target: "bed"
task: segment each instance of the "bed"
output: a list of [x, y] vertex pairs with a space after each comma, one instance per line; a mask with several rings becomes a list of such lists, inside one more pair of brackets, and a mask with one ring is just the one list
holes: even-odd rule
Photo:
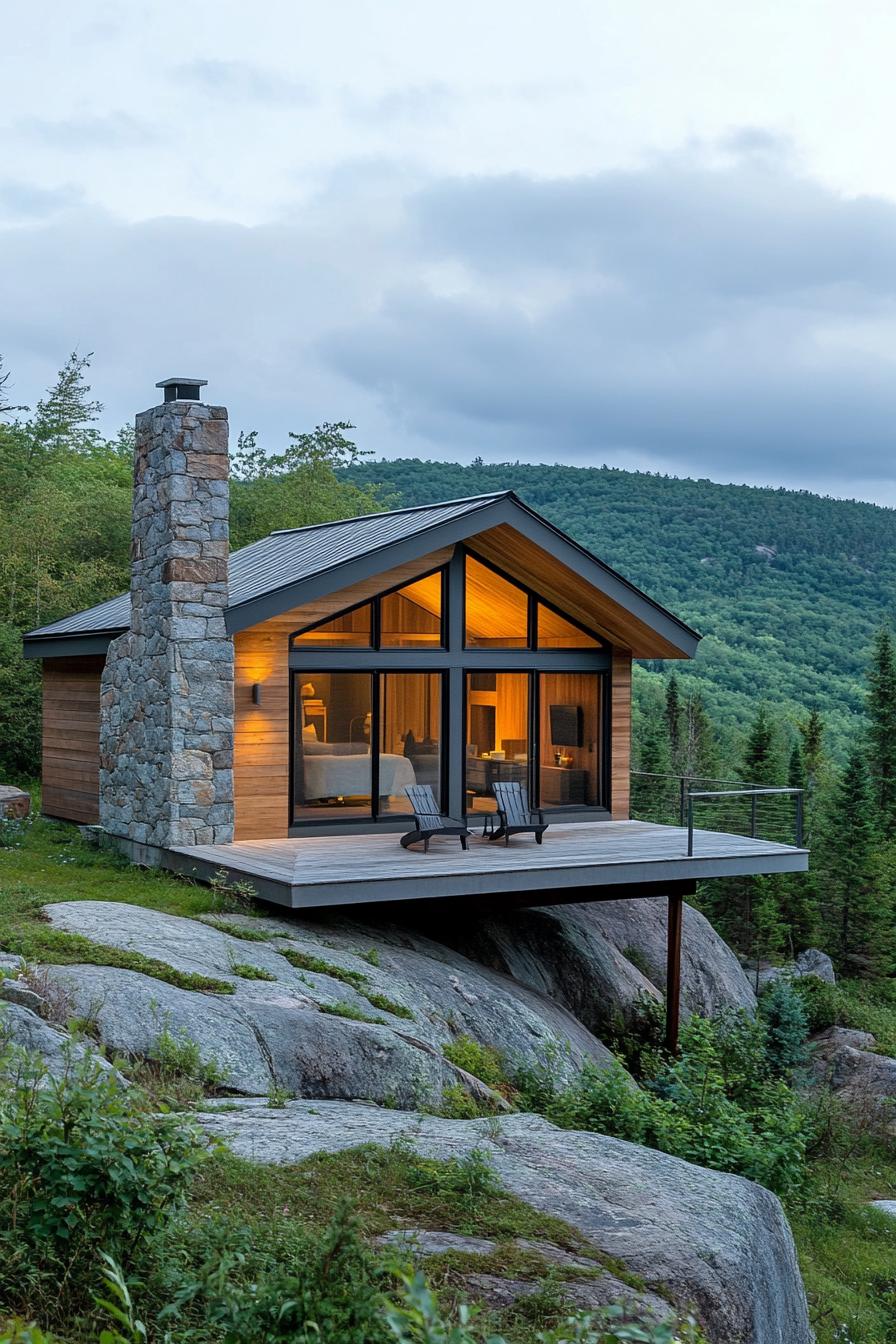
[[[371, 793], [371, 757], [366, 746], [352, 752], [334, 752], [330, 744], [318, 743], [312, 748], [305, 746], [303, 767], [304, 779], [304, 802], [343, 796], [362, 796]], [[416, 775], [411, 761], [402, 755], [383, 753], [379, 756], [380, 796], [403, 796], [404, 787], [416, 784]]]

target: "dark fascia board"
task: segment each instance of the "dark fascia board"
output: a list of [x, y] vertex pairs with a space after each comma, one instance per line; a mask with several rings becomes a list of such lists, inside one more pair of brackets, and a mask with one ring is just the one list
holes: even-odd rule
[[23, 637], [23, 655], [25, 659], [45, 659], [99, 655], [105, 655], [112, 640], [124, 632], [123, 628], [108, 632], [37, 638]]
[[228, 633], [234, 634], [279, 614], [434, 551], [473, 538], [478, 533], [507, 523], [589, 582], [592, 586], [689, 658], [694, 656], [701, 636], [592, 554], [541, 517], [510, 492], [461, 517], [433, 525], [399, 541], [386, 544], [292, 584], [283, 586], [227, 610]]

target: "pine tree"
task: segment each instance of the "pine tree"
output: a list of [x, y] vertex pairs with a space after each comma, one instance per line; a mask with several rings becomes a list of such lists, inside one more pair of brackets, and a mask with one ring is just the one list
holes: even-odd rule
[[702, 697], [698, 691], [687, 696], [684, 708], [684, 729], [682, 746], [681, 773], [696, 778], [712, 778], [718, 768], [718, 751], [715, 728], [706, 710]]
[[788, 787], [800, 789], [805, 789], [807, 781], [807, 775], [805, 763], [799, 742], [795, 741], [792, 747], [788, 765]]
[[874, 642], [867, 676], [868, 682], [867, 708], [870, 722], [869, 733], [869, 761], [880, 826], [884, 836], [891, 840], [896, 834], [896, 658], [889, 629], [885, 626], [879, 630]]
[[32, 424], [32, 458], [57, 453], [64, 448], [82, 450], [98, 439], [93, 425], [103, 410], [102, 403], [91, 399], [91, 389], [86, 379], [92, 353], [82, 357], [73, 351], [59, 373], [55, 384], [37, 404]]
[[873, 794], [864, 752], [858, 747], [853, 747], [839, 782], [834, 800], [826, 858], [826, 882], [829, 894], [828, 905], [833, 943], [841, 966], [851, 970], [872, 965], [882, 949], [876, 945], [877, 937], [883, 935], [881, 903], [874, 898], [874, 849], [876, 836], [874, 822]]
[[778, 783], [778, 764], [775, 751], [775, 737], [773, 725], [766, 708], [763, 704], [758, 710], [748, 734], [744, 752], [743, 765], [744, 777], [748, 783], [759, 786], [770, 786]]
[[683, 732], [682, 715], [682, 706], [677, 677], [673, 671], [667, 684], [665, 700], [664, 715], [669, 746], [670, 763], [673, 771], [679, 772], [681, 765]]

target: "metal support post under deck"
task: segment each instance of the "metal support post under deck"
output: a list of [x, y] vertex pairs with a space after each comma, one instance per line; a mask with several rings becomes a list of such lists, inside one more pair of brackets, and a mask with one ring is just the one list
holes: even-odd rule
[[681, 982], [681, 948], [683, 913], [683, 897], [679, 894], [669, 894], [668, 899], [667, 941], [666, 1010], [666, 1026], [665, 1041], [667, 1050], [671, 1053], [676, 1053], [678, 1049], [680, 1017]]

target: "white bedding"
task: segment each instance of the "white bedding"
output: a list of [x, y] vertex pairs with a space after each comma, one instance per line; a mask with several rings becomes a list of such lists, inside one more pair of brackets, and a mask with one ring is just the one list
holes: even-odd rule
[[[371, 758], [369, 754], [346, 755], [314, 755], [304, 757], [304, 801], [341, 796], [356, 796], [369, 794], [371, 786]], [[411, 761], [402, 755], [381, 754], [379, 759], [380, 795], [401, 795], [405, 787], [415, 784], [416, 778]]]

